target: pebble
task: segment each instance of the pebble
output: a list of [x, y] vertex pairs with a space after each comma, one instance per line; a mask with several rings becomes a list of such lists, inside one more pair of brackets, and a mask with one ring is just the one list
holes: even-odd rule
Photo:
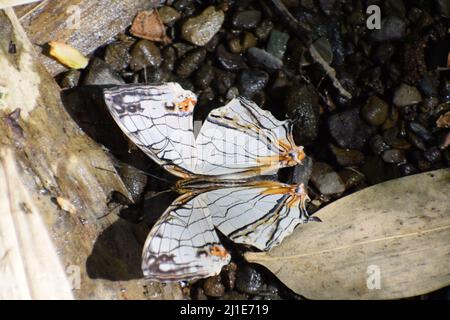
[[158, 12], [160, 17], [163, 23], [167, 25], [171, 25], [181, 17], [181, 13], [175, 9], [169, 6], [164, 6], [160, 8], [159, 7]]
[[288, 34], [275, 29], [271, 31], [269, 39], [267, 45], [267, 52], [280, 59], [283, 59], [283, 57], [286, 51], [288, 40], [289, 42], [289, 34]]
[[401, 84], [396, 90], [394, 94], [393, 102], [396, 106], [401, 107], [403, 107], [413, 105], [421, 102], [422, 98], [421, 94], [417, 88], [415, 87], [404, 84]]
[[207, 300], [208, 298], [205, 293], [203, 288], [196, 288], [196, 289], [192, 298], [196, 300]]
[[267, 38], [270, 34], [272, 29], [273, 29], [273, 23], [269, 20], [263, 20], [260, 25], [254, 30], [255, 34], [259, 39], [263, 41], [267, 39]]
[[151, 41], [143, 39], [137, 42], [132, 49], [131, 53], [131, 57], [130, 66], [134, 71], [138, 71], [146, 67], [157, 67], [161, 64], [162, 60], [162, 55], [161, 57], [160, 49]]
[[259, 48], [253, 47], [247, 51], [247, 53], [248, 59], [253, 63], [264, 67], [270, 71], [281, 69], [283, 66], [283, 61], [264, 50]]
[[203, 11], [200, 15], [193, 17], [189, 18], [182, 26], [181, 33], [182, 37], [187, 41], [192, 43], [198, 46], [203, 46], [207, 44], [220, 29], [224, 21], [224, 12], [220, 10], [216, 10], [214, 6], [210, 6]]
[[287, 111], [288, 118], [293, 120], [294, 124], [294, 133], [298, 141], [303, 145], [309, 145], [317, 138], [319, 131], [319, 126], [320, 110], [319, 97], [313, 86], [309, 85], [297, 85], [289, 88], [286, 95], [285, 102], [285, 107]]
[[264, 285], [263, 279], [261, 273], [256, 270], [248, 265], [244, 265], [237, 269], [236, 281], [235, 285], [237, 290], [243, 293], [254, 295], [259, 293], [263, 289]]
[[314, 163], [311, 177], [311, 181], [321, 194], [326, 195], [332, 195], [339, 194], [345, 191], [345, 185], [339, 175], [335, 172], [331, 166], [326, 163], [320, 162]]
[[433, 140], [433, 137], [429, 130], [419, 123], [415, 122], [409, 122], [408, 124], [408, 128], [413, 132], [419, 136], [421, 138], [427, 142], [429, 142]]
[[372, 57], [382, 65], [389, 63], [392, 57], [396, 50], [396, 48], [395, 44], [391, 43], [383, 43], [376, 48]]
[[222, 274], [223, 282], [225, 285], [227, 290], [232, 290], [235, 288], [236, 278], [237, 265], [233, 262], [231, 262], [231, 263], [223, 267], [221, 274]]
[[325, 61], [326, 63], [331, 64], [333, 60], [333, 50], [330, 43], [328, 39], [324, 37], [322, 37], [317, 40], [313, 44], [317, 51], [320, 55]]
[[213, 67], [209, 64], [202, 64], [203, 65], [197, 70], [195, 75], [194, 82], [195, 86], [199, 88], [200, 89], [204, 89], [208, 87], [214, 78], [214, 71]]
[[168, 70], [172, 71], [173, 70], [174, 70], [177, 58], [177, 56], [176, 49], [173, 47], [172, 46], [168, 46], [162, 51], [162, 55], [163, 61], [162, 66]]
[[336, 2], [336, 0], [319, 0], [319, 4], [322, 10], [325, 14], [330, 15]]
[[262, 12], [255, 10], [244, 10], [246, 11], [241, 11], [234, 14], [231, 21], [232, 26], [239, 29], [252, 29], [256, 27], [260, 21], [262, 16]]
[[201, 64], [204, 60], [206, 56], [206, 50], [203, 48], [197, 48], [199, 49], [194, 49], [186, 53], [181, 59], [176, 69], [176, 74], [182, 78], [186, 78], [190, 76]]
[[213, 276], [206, 279], [203, 284], [203, 288], [204, 292], [207, 296], [214, 297], [222, 297], [225, 292], [225, 286], [221, 283], [221, 279], [220, 275], [216, 275], [218, 276]]
[[403, 19], [393, 16], [389, 16], [381, 20], [381, 29], [378, 30], [376, 29], [371, 32], [373, 40], [378, 41], [385, 41], [394, 40], [402, 38], [406, 35], [406, 23]]
[[248, 296], [244, 294], [234, 291], [229, 291], [231, 292], [227, 292], [219, 299], [222, 300], [248, 300]]
[[90, 63], [88, 67], [87, 71], [85, 71], [84, 76], [82, 81], [83, 85], [120, 85], [126, 82], [121, 78], [119, 74], [114, 71], [106, 62], [98, 58], [93, 58]]
[[229, 100], [233, 99], [239, 96], [239, 89], [236, 87], [230, 87], [226, 94], [226, 99]]
[[265, 88], [269, 80], [269, 75], [265, 71], [257, 69], [250, 68], [248, 69], [244, 69], [241, 73], [239, 77], [239, 91], [243, 96], [248, 98], [252, 98], [255, 93]]
[[407, 163], [399, 166], [400, 173], [402, 176], [406, 176], [418, 173], [418, 172], [417, 168], [412, 165], [413, 164]]
[[215, 87], [220, 95], [225, 95], [230, 87], [234, 84], [236, 76], [235, 73], [228, 72], [220, 70], [221, 69], [216, 69], [215, 72], [215, 78], [213, 83]]
[[58, 82], [61, 88], [67, 89], [68, 88], [72, 88], [78, 85], [79, 80], [81, 75], [80, 71], [75, 69], [71, 69], [66, 72], [65, 71], [62, 77]]
[[441, 157], [441, 151], [436, 147], [432, 147], [423, 153], [423, 155], [424, 159], [431, 163], [434, 163], [438, 161]]
[[407, 135], [409, 140], [416, 148], [420, 150], [425, 151], [427, 148], [425, 144], [421, 138], [420, 138], [415, 134], [409, 131], [408, 130]]
[[357, 150], [343, 149], [336, 146], [332, 144], [330, 144], [330, 148], [332, 152], [335, 157], [338, 164], [344, 167], [355, 166], [357, 166], [364, 162], [364, 154], [361, 152]]
[[290, 181], [291, 184], [299, 184], [303, 183], [303, 184], [307, 185], [309, 180], [312, 173], [313, 165], [313, 160], [311, 157], [307, 156], [306, 157], [302, 162], [302, 164], [296, 165], [292, 174]]
[[390, 147], [387, 143], [386, 143], [381, 135], [377, 134], [370, 139], [369, 145], [371, 149], [375, 154], [380, 155], [385, 151], [391, 148]]
[[386, 150], [382, 155], [382, 159], [387, 163], [397, 164], [400, 163], [406, 162], [406, 158], [403, 150], [395, 149], [389, 149], [391, 150]]
[[235, 53], [232, 53], [226, 50], [225, 45], [221, 44], [217, 46], [216, 51], [216, 57], [219, 64], [223, 69], [230, 71], [236, 71], [240, 69], [246, 68], [246, 64], [243, 57], [239, 54]]
[[333, 115], [329, 117], [327, 123], [330, 134], [341, 148], [355, 149], [360, 150], [364, 147], [369, 137], [369, 127], [359, 116], [359, 111], [356, 107]]
[[347, 169], [343, 169], [338, 173], [343, 182], [344, 182], [346, 190], [347, 190], [351, 189], [360, 185], [364, 182], [365, 178], [364, 174], [361, 173], [355, 170]]
[[123, 70], [129, 65], [131, 58], [129, 51], [130, 47], [132, 43], [128, 41], [122, 41], [116, 42], [111, 44], [106, 47], [104, 58], [106, 63], [108, 63], [114, 70], [119, 71]]
[[360, 168], [362, 172], [365, 176], [368, 182], [372, 185], [380, 183], [387, 180], [386, 165], [380, 157], [376, 156], [366, 157], [365, 163]]
[[361, 111], [361, 114], [364, 120], [369, 124], [375, 126], [380, 126], [387, 120], [389, 108], [388, 104], [377, 96], [371, 96]]

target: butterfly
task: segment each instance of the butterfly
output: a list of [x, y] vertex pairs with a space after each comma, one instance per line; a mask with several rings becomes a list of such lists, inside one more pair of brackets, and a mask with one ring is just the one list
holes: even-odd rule
[[144, 246], [142, 257], [142, 270], [146, 278], [163, 282], [192, 280], [219, 274], [222, 268], [230, 262], [230, 254], [220, 242], [216, 229], [236, 243], [249, 245], [261, 250], [268, 250], [277, 245], [300, 224], [313, 220], [306, 211], [305, 204], [308, 198], [304, 185], [291, 185], [269, 180], [254, 179], [260, 176], [275, 174], [280, 168], [294, 166], [301, 163], [305, 157], [304, 148], [295, 144], [292, 133], [292, 122], [280, 121], [251, 101], [240, 97], [232, 100], [224, 106], [211, 111], [195, 137], [193, 115], [196, 99], [195, 94], [176, 83], [164, 83], [157, 85], [130, 84], [104, 89], [104, 98], [111, 115], [127, 137], [147, 155], [166, 170], [181, 179], [175, 185], [174, 189], [181, 194], [166, 210], [150, 231]]

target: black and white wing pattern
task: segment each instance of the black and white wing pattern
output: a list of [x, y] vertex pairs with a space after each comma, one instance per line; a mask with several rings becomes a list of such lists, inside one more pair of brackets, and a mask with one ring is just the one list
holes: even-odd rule
[[193, 112], [196, 101], [195, 93], [182, 89], [178, 83], [166, 83], [159, 85], [124, 85], [104, 90], [105, 102], [112, 116], [124, 133], [141, 149], [152, 159], [174, 175], [185, 178], [192, 176], [195, 167], [196, 153], [195, 140], [193, 130]]
[[196, 140], [198, 158], [195, 171], [207, 176], [217, 176], [226, 175], [227, 179], [261, 175], [275, 173], [280, 168], [299, 164], [304, 157], [303, 147], [296, 146], [292, 134], [292, 124], [288, 121], [279, 121], [270, 113], [261, 109], [254, 103], [243, 98], [237, 98], [232, 100], [225, 106], [211, 111], [202, 127]]
[[212, 276], [220, 273], [223, 266], [229, 263], [230, 255], [220, 242], [214, 228], [208, 206], [203, 202], [201, 197], [186, 194], [179, 197], [165, 212], [149, 233], [144, 247], [142, 259], [142, 269], [145, 277], [149, 279], [163, 282], [178, 281], [185, 281]]
[[305, 204], [309, 199], [303, 185], [289, 185], [272, 181], [262, 181], [250, 183], [241, 187], [223, 188], [202, 193], [199, 197], [207, 204], [212, 216], [212, 222], [217, 229], [234, 242], [253, 246], [261, 250], [266, 251], [279, 244], [287, 236], [291, 234], [296, 226], [307, 222], [311, 219], [306, 211]]

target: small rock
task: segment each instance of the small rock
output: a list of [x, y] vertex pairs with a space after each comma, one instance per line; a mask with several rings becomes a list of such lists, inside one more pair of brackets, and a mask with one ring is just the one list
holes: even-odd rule
[[417, 135], [413, 133], [408, 131], [407, 135], [409, 140], [414, 146], [420, 150], [425, 151], [427, 147], [426, 146], [422, 139], [420, 139]]
[[310, 85], [305, 85], [301, 86], [292, 86], [288, 91], [285, 100], [285, 105], [287, 112], [289, 118], [293, 120], [294, 124], [294, 133], [299, 142], [304, 145], [309, 145], [317, 138], [319, 130], [320, 106], [319, 101], [319, 97], [314, 88]]
[[231, 262], [231, 263], [223, 267], [222, 272], [223, 282], [224, 282], [227, 289], [228, 290], [232, 290], [235, 288], [236, 278], [237, 265], [233, 262]]
[[409, 129], [420, 137], [427, 142], [429, 142], [433, 140], [433, 137], [429, 130], [419, 123], [415, 122], [410, 122], [409, 121], [408, 126]]
[[213, 67], [209, 64], [204, 64], [196, 71], [194, 82], [195, 86], [201, 89], [204, 89], [208, 87], [214, 78], [214, 71]]
[[272, 30], [267, 44], [267, 52], [280, 59], [283, 59], [283, 57], [285, 53], [289, 39], [289, 34], [276, 30]]
[[262, 16], [261, 12], [256, 10], [245, 10], [247, 11], [242, 11], [235, 13], [232, 19], [231, 23], [233, 27], [240, 29], [251, 29], [256, 27], [260, 21]]
[[226, 98], [227, 100], [231, 100], [239, 96], [239, 89], [236, 87], [233, 87], [229, 88], [229, 89], [226, 94]]
[[240, 39], [239, 37], [234, 37], [230, 39], [229, 39], [228, 43], [228, 47], [231, 52], [235, 53], [239, 53], [243, 51], [243, 50]]
[[303, 183], [303, 184], [307, 185], [309, 180], [312, 173], [313, 165], [313, 160], [312, 158], [307, 156], [302, 162], [302, 164], [296, 165], [292, 174], [290, 181], [291, 184], [299, 184]]
[[204, 60], [206, 56], [206, 50], [203, 48], [197, 48], [199, 49], [194, 49], [188, 52], [182, 57], [176, 70], [176, 74], [181, 77], [186, 78], [190, 76], [201, 64]]
[[371, 157], [367, 157], [364, 164], [361, 166], [361, 170], [365, 176], [368, 182], [372, 185], [380, 183], [387, 180], [386, 166], [380, 157], [376, 156]]
[[159, 48], [152, 42], [148, 40], [139, 40], [134, 46], [131, 52], [131, 57], [130, 66], [134, 71], [138, 71], [144, 68], [149, 66], [157, 68], [161, 64], [162, 60], [161, 54]]
[[163, 62], [161, 66], [168, 70], [173, 71], [175, 67], [175, 64], [177, 59], [177, 55], [175, 47], [169, 46], [162, 51], [162, 54]]
[[450, 111], [449, 111], [444, 114], [443, 114], [437, 119], [436, 124], [438, 128], [450, 128]]
[[102, 60], [98, 58], [93, 58], [90, 63], [86, 72], [83, 78], [83, 85], [120, 85], [126, 83], [107, 63]]
[[61, 88], [65, 89], [70, 88], [77, 86], [80, 78], [81, 72], [75, 69], [71, 69], [66, 72], [65, 71], [62, 77], [58, 82]]
[[331, 45], [328, 39], [324, 37], [322, 37], [317, 40], [313, 44], [317, 51], [324, 60], [329, 64], [331, 64], [333, 60], [333, 50]]
[[437, 147], [433, 147], [423, 153], [423, 155], [424, 159], [431, 163], [434, 163], [438, 161], [441, 157], [441, 152]]
[[193, 50], [195, 47], [189, 44], [188, 44], [181, 42], [177, 42], [172, 45], [172, 47], [175, 49], [177, 57], [181, 57], [183, 56], [189, 51]]
[[380, 155], [385, 151], [391, 148], [390, 147], [387, 143], [386, 143], [381, 135], [377, 134], [371, 138], [369, 144], [371, 149], [375, 154]]
[[220, 10], [216, 10], [214, 6], [207, 7], [199, 16], [189, 18], [182, 26], [181, 34], [184, 39], [194, 44], [199, 46], [203, 46], [207, 44], [220, 29], [224, 21], [224, 12]]
[[406, 158], [403, 150], [395, 149], [389, 149], [391, 150], [386, 150], [382, 155], [382, 159], [387, 163], [391, 163], [396, 164], [406, 162]]
[[346, 190], [347, 190], [351, 189], [360, 185], [364, 182], [365, 178], [364, 174], [361, 173], [355, 170], [347, 169], [341, 169], [343, 170], [339, 171], [339, 175], [344, 183], [345, 185]]
[[263, 41], [266, 40], [270, 33], [273, 28], [273, 23], [269, 20], [264, 20], [254, 31], [256, 36], [261, 40]]
[[235, 80], [235, 74], [230, 72], [223, 71], [219, 69], [215, 69], [215, 79], [213, 83], [214, 86], [217, 90], [220, 95], [225, 95], [230, 87], [234, 84]]
[[110, 44], [106, 47], [105, 54], [104, 58], [106, 63], [108, 63], [114, 70], [119, 71], [123, 70], [129, 65], [131, 57], [129, 51], [132, 43], [129, 41], [121, 41]]
[[388, 63], [391, 59], [396, 50], [396, 46], [392, 43], [383, 43], [376, 48], [374, 52], [374, 59], [383, 65]]
[[376, 126], [382, 125], [386, 120], [388, 116], [389, 107], [387, 103], [383, 100], [376, 96], [371, 96], [368, 100], [365, 106], [362, 108], [361, 113], [362, 117], [371, 125]]
[[248, 265], [242, 265], [238, 270], [236, 277], [236, 289], [241, 292], [254, 295], [259, 293], [259, 292], [264, 286], [262, 275], [257, 271]]
[[333, 115], [328, 118], [328, 128], [331, 135], [340, 147], [344, 148], [361, 150], [366, 143], [369, 137], [369, 127], [359, 116], [359, 111], [356, 107]]
[[220, 275], [216, 276], [213, 276], [206, 279], [203, 284], [203, 288], [204, 292], [207, 296], [214, 297], [222, 297], [225, 292], [225, 286], [221, 283], [221, 279]]
[[248, 296], [244, 294], [234, 291], [230, 291], [232, 292], [227, 292], [219, 299], [222, 300], [248, 300]]
[[330, 14], [332, 11], [336, 2], [336, 0], [320, 0], [319, 3], [321, 8], [325, 14], [330, 15]]
[[283, 67], [283, 61], [264, 50], [259, 48], [253, 47], [248, 50], [247, 53], [249, 61], [250, 61], [256, 64], [261, 65], [268, 69], [270, 71], [280, 69]]
[[421, 102], [422, 101], [422, 97], [419, 91], [416, 87], [410, 86], [405, 84], [401, 84], [396, 90], [394, 96], [393, 102], [396, 106], [401, 107], [403, 107], [416, 104]]
[[256, 46], [257, 44], [257, 39], [253, 33], [249, 32], [244, 32], [244, 36], [242, 40], [242, 50], [244, 51], [248, 50], [248, 49]]
[[358, 166], [360, 164], [364, 161], [364, 157], [363, 153], [357, 150], [343, 149], [336, 146], [332, 144], [330, 144], [330, 148], [338, 163], [340, 165], [344, 167], [354, 166]]
[[250, 69], [244, 69], [241, 73], [239, 79], [239, 90], [241, 94], [245, 97], [250, 98], [257, 92], [263, 89], [267, 84], [269, 79], [269, 75], [265, 72], [258, 69]]
[[192, 298], [195, 300], [206, 300], [208, 299], [205, 293], [203, 288], [196, 288], [196, 289]]
[[130, 29], [130, 33], [134, 36], [152, 41], [161, 42], [165, 44], [170, 43], [171, 39], [167, 37], [165, 27], [159, 15], [157, 10], [151, 9], [153, 10], [145, 10], [139, 11], [134, 20]]
[[416, 167], [409, 163], [405, 163], [407, 164], [402, 164], [400, 167], [399, 165], [400, 173], [402, 176], [406, 176], [418, 173], [419, 172]]
[[383, 41], [394, 40], [402, 38], [406, 35], [406, 22], [398, 17], [393, 16], [389, 16], [381, 20], [381, 29], [372, 31], [372, 38], [376, 41]]
[[159, 7], [158, 12], [160, 17], [164, 24], [169, 25], [170, 25], [176, 21], [181, 17], [181, 13], [175, 9], [169, 6], [164, 6], [160, 8]]
[[325, 163], [321, 162], [317, 162], [313, 164], [313, 169], [311, 177], [311, 181], [321, 194], [326, 195], [332, 195], [339, 194], [345, 191], [345, 186], [338, 174], [334, 171], [332, 167]]
[[225, 70], [234, 71], [245, 68], [246, 64], [243, 57], [240, 54], [228, 52], [223, 44], [221, 44], [217, 46], [216, 51], [216, 57], [218, 61], [220, 66], [222, 66]]

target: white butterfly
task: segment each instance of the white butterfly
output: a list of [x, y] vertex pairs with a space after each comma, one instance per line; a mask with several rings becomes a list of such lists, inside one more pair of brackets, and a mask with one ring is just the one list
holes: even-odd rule
[[226, 106], [213, 110], [208, 116], [196, 139], [193, 128], [193, 112], [197, 97], [176, 83], [166, 83], [161, 85], [127, 85], [105, 89], [104, 94], [106, 103], [114, 119], [128, 137], [152, 159], [174, 175], [182, 178], [174, 188], [183, 195], [174, 201], [152, 229], [144, 245], [142, 267], [145, 278], [161, 281], [173, 281], [190, 280], [218, 274], [223, 266], [229, 263], [230, 256], [217, 237], [216, 229], [235, 242], [251, 245], [261, 250], [268, 250], [282, 241], [299, 224], [311, 220], [305, 209], [305, 202], [308, 198], [303, 185], [289, 185], [272, 181], [250, 181], [251, 177], [276, 173], [279, 168], [298, 165], [305, 156], [302, 147], [296, 145], [292, 136], [292, 124], [288, 121], [279, 121], [268, 112], [261, 109], [254, 103], [243, 98], [232, 99]]

